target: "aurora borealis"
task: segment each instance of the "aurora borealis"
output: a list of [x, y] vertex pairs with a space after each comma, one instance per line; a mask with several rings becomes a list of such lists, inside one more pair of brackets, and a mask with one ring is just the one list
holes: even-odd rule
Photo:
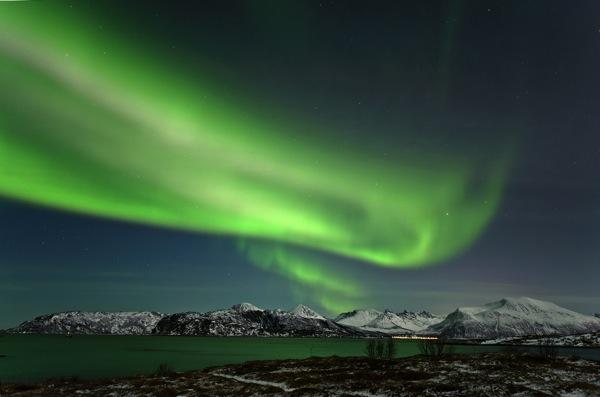
[[[302, 83], [276, 84], [281, 73], [289, 80], [300, 70], [339, 85], [360, 86], [362, 80], [376, 82], [378, 77], [360, 74], [361, 65], [370, 65], [367, 56], [349, 67], [345, 78], [339, 68], [315, 68], [310, 58], [324, 55], [311, 47], [310, 20], [323, 4], [276, 6], [258, 2], [236, 2], [238, 15], [252, 15], [251, 32], [265, 30], [249, 48], [256, 52], [265, 40], [274, 46], [290, 70], [274, 68], [256, 70], [227, 63], [227, 53], [239, 53], [244, 62], [263, 58], [246, 54], [244, 39], [217, 24], [199, 27], [184, 18], [180, 32], [176, 16], [196, 12], [229, 17], [221, 7], [150, 5], [159, 11], [115, 10], [114, 4], [54, 2], [13, 2], [0, 5], [0, 195], [12, 205], [22, 203], [75, 217], [98, 217], [108, 222], [129, 222], [138, 227], [159, 227], [162, 233], [190, 233], [235, 241], [230, 247], [244, 264], [290, 281], [289, 290], [302, 289], [305, 297], [329, 311], [343, 310], [361, 300], [370, 301], [371, 282], [359, 273], [383, 267], [401, 279], [405, 270], [444, 267], [474, 245], [496, 217], [532, 122], [517, 105], [512, 112], [475, 111], [476, 104], [459, 110], [461, 77], [467, 57], [461, 52], [461, 30], [471, 10], [464, 2], [457, 1], [436, 11], [449, 16], [448, 25], [416, 41], [433, 53], [433, 78], [413, 79], [408, 75], [427, 73], [427, 49], [409, 56], [415, 48], [401, 41], [382, 44], [382, 81], [394, 81], [390, 90], [374, 83], [369, 93], [372, 97], [397, 97], [382, 118], [382, 110], [352, 100], [364, 110], [349, 114], [346, 100], [333, 90], [320, 98]], [[345, 65], [348, 55], [341, 50], [328, 61], [335, 65]], [[310, 117], [295, 102], [321, 112]], [[299, 68], [290, 67], [289, 54], [298, 55]], [[140, 20], [127, 24], [132, 12], [141, 12]], [[284, 28], [281, 20], [292, 16], [295, 22]], [[414, 104], [429, 103], [415, 115]], [[160, 56], [167, 48], [177, 48], [177, 52]], [[152, 18], [168, 21], [163, 29]], [[321, 21], [335, 20], [335, 10]], [[277, 29], [287, 41], [277, 42]], [[337, 34], [332, 26], [320, 32]], [[313, 104], [315, 97], [328, 106]]]
[[[89, 48], [104, 49], [111, 45], [101, 38], [87, 37], [64, 21], [40, 17], [15, 9], [3, 14], [4, 31], [0, 40], [4, 60], [3, 83], [12, 92], [9, 103], [3, 102], [2, 169], [11, 170], [2, 176], [0, 190], [7, 196], [74, 211], [172, 227], [291, 243], [360, 259], [369, 264], [404, 267], [427, 264], [449, 257], [472, 242], [493, 215], [499, 200], [507, 163], [502, 157], [491, 161], [480, 185], [471, 189], [474, 168], [482, 165], [471, 159], [439, 153], [435, 162], [411, 155], [385, 163], [367, 158], [359, 148], [345, 148], [332, 153], [325, 143], [304, 139], [293, 131], [315, 128], [298, 122], [274, 127], [229, 104], [202, 98], [217, 96], [204, 87], [171, 82], [166, 88], [160, 74], [146, 71], [139, 76], [130, 69], [141, 70], [151, 59], [126, 54], [105, 60], [103, 49], [90, 54]], [[288, 257], [278, 266], [295, 269], [285, 273], [301, 282], [323, 285], [335, 292], [337, 283], [324, 284], [323, 277], [307, 277], [309, 270]], [[33, 33], [37, 27], [53, 33], [39, 41]], [[28, 121], [23, 109], [36, 114], [38, 122]], [[64, 36], [77, 37], [78, 42], [69, 42]]]

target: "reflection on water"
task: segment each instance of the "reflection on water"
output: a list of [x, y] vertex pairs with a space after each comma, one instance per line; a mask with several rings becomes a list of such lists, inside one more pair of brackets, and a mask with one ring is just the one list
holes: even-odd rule
[[[177, 337], [155, 336], [78, 336], [72, 337], [41, 335], [6, 335], [0, 339], [0, 381], [35, 381], [54, 377], [77, 376], [83, 378], [99, 378], [147, 373], [154, 372], [160, 363], [166, 363], [175, 370], [182, 371], [253, 360], [300, 358], [312, 356], [364, 356], [365, 339], [331, 338], [263, 338], [241, 337]], [[583, 358], [600, 360], [600, 349], [559, 348], [560, 354], [577, 356]], [[397, 357], [403, 357], [419, 354], [418, 342], [410, 340], [397, 341]], [[485, 352], [504, 350], [501, 346], [456, 345], [454, 351], [458, 353]], [[536, 352], [536, 347], [516, 347], [516, 349]]]

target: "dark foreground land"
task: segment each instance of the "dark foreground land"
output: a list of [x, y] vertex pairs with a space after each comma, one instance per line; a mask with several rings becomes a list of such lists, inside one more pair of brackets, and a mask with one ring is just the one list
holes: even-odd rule
[[96, 381], [58, 380], [29, 385], [21, 384], [5, 384], [1, 386], [0, 396], [220, 396], [510, 396], [600, 396], [600, 363], [577, 359], [560, 357], [552, 360], [526, 355], [506, 353], [487, 353], [476, 355], [458, 355], [436, 358], [421, 356], [390, 360], [333, 357], [296, 360], [257, 361], [182, 373], [169, 373], [167, 368], [163, 368], [161, 374]]

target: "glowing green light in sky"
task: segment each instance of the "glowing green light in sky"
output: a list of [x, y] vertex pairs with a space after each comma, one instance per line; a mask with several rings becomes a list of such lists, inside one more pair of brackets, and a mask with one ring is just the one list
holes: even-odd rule
[[[220, 97], [207, 71], [199, 71], [197, 76], [182, 76], [165, 62], [126, 47], [85, 22], [48, 12], [49, 5], [31, 3], [2, 7], [0, 25], [0, 195], [72, 211], [163, 226], [287, 243], [355, 258], [376, 265], [402, 267], [422, 265], [445, 259], [471, 244], [495, 213], [505, 178], [506, 157], [501, 154], [484, 164], [464, 156], [448, 153], [425, 154], [398, 148], [402, 155], [388, 158], [347, 146], [334, 147], [315, 138], [303, 138], [302, 131], [314, 131], [316, 126], [290, 121], [285, 125], [269, 122]], [[320, 264], [308, 264], [275, 250], [271, 259], [262, 261], [250, 253], [250, 260], [300, 282], [344, 294], [349, 293], [327, 275]]]
[[[309, 299], [318, 303], [324, 308], [332, 312], [338, 313], [349, 309], [354, 302], [358, 302], [358, 298], [364, 298], [364, 294], [360, 285], [349, 277], [340, 272], [336, 272], [330, 269], [331, 265], [314, 255], [309, 255], [287, 247], [280, 247], [263, 243], [240, 241], [239, 246], [240, 250], [246, 255], [250, 262], [259, 267], [295, 281], [300, 284], [311, 288], [311, 295]], [[306, 301], [306, 296], [300, 301]]]

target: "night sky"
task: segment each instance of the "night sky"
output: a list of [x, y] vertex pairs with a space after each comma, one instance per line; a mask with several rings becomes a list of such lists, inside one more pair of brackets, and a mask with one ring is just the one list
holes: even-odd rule
[[587, 313], [600, 312], [600, 3], [596, 1], [383, 1], [254, 1], [160, 2], [66, 1], [0, 3], [0, 329], [40, 314], [65, 310], [108, 310], [207, 311], [248, 300], [259, 306], [288, 308], [302, 302], [330, 316], [354, 308], [426, 309], [443, 314], [461, 305], [477, 305], [506, 296], [531, 296]]

